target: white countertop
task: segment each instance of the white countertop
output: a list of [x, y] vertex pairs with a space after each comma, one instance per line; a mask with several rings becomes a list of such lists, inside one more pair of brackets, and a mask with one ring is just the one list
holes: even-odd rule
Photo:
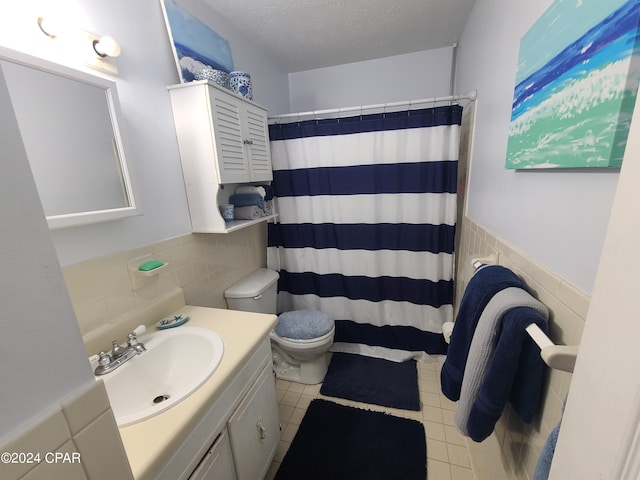
[[277, 323], [277, 317], [273, 315], [200, 307], [186, 306], [174, 313], [181, 313], [191, 316], [186, 325], [211, 329], [221, 337], [224, 343], [224, 354], [220, 364], [214, 373], [201, 387], [178, 404], [155, 416], [136, 424], [120, 428], [120, 432], [133, 474], [136, 479], [153, 478], [158, 470], [181, 444], [200, 419], [222, 393], [256, 349], [265, 339]]

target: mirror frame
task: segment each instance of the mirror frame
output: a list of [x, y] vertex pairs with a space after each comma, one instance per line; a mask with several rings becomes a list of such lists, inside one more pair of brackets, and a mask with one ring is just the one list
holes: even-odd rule
[[126, 196], [129, 206], [103, 210], [79, 212], [50, 216], [45, 217], [50, 229], [56, 229], [102, 222], [119, 219], [143, 214], [139, 204], [139, 199], [133, 175], [127, 164], [125, 144], [120, 126], [121, 115], [116, 85], [115, 81], [102, 76], [73, 68], [21, 52], [0, 46], [0, 60], [7, 61], [55, 75], [67, 78], [104, 89], [118, 155], [119, 164]]

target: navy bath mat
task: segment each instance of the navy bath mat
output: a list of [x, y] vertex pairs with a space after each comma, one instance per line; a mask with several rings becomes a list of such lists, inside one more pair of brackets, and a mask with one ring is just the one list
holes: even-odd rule
[[275, 480], [426, 480], [426, 439], [423, 425], [415, 420], [396, 417], [388, 414], [340, 405], [326, 400], [318, 399], [312, 401], [286, 454], [276, 475]]
[[329, 367], [320, 391], [324, 395], [395, 408], [410, 410], [420, 410], [420, 404], [416, 362], [412, 360], [400, 363], [377, 358], [345, 353], [333, 353]]

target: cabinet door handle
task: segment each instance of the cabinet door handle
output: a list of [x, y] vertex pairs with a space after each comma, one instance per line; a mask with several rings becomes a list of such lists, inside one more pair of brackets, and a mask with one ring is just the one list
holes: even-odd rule
[[245, 145], [252, 145], [253, 143], [254, 142], [250, 139], [247, 139], [243, 140], [243, 142]]
[[257, 429], [260, 440], [264, 440], [267, 436], [267, 431], [262, 424], [262, 419], [258, 419], [257, 423], [256, 424]]

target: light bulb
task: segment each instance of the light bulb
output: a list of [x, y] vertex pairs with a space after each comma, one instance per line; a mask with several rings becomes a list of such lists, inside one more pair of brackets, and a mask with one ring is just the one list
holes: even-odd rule
[[121, 48], [117, 41], [113, 38], [109, 36], [104, 36], [97, 40], [93, 40], [93, 47], [96, 53], [101, 57], [118, 57], [121, 52]]

